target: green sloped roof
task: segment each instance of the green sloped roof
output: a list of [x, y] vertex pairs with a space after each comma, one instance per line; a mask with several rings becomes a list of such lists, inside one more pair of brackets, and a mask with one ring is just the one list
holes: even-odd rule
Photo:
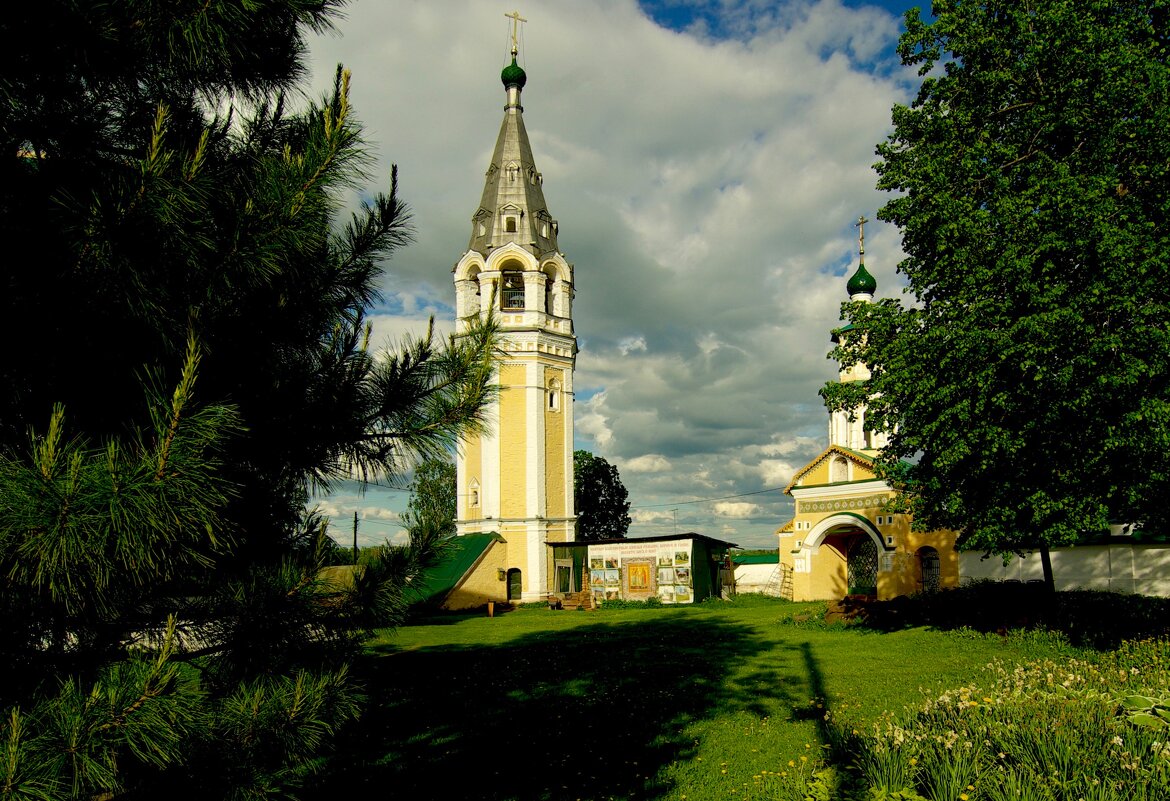
[[411, 588], [416, 592], [418, 602], [427, 603], [441, 603], [444, 598], [461, 583], [468, 572], [485, 553], [494, 542], [503, 542], [503, 537], [494, 533], [475, 533], [451, 538], [440, 562], [423, 573], [419, 582]]
[[778, 553], [768, 554], [733, 554], [731, 556], [732, 562], [737, 565], [766, 564], [778, 564]]

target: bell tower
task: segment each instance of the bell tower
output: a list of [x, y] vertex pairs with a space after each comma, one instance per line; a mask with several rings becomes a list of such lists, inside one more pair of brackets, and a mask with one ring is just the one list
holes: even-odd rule
[[[836, 445], [856, 451], [875, 452], [887, 444], [888, 434], [877, 431], [864, 431], [865, 406], [854, 409], [852, 421], [847, 410], [838, 410], [830, 413], [829, 439], [830, 445]], [[872, 300], [878, 284], [864, 265], [864, 225], [869, 221], [862, 215], [855, 225], [859, 230], [859, 267], [846, 284], [850, 301], [868, 302]], [[838, 377], [841, 382], [867, 381], [870, 376], [868, 368], [862, 363], [841, 370]], [[834, 332], [833, 341], [837, 342], [837, 336]]]
[[472, 217], [469, 247], [453, 269], [456, 295], [457, 330], [462, 331], [477, 317], [495, 316], [501, 327], [501, 344], [497, 359], [498, 398], [488, 414], [486, 432], [461, 440], [457, 454], [457, 533], [496, 532], [505, 539], [509, 601], [535, 601], [547, 595], [553, 553], [546, 543], [574, 540], [573, 471], [573, 375], [577, 348], [572, 319], [573, 268], [557, 247], [558, 224], [548, 211], [522, 114], [521, 94], [528, 78], [517, 62], [519, 13], [513, 13], [511, 61], [500, 73], [506, 96], [504, 116], [486, 175], [481, 201]]

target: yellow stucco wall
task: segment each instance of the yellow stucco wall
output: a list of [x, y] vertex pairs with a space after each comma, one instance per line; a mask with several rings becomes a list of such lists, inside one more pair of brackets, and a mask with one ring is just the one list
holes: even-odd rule
[[[946, 530], [923, 532], [910, 531], [909, 521], [904, 519], [894, 524], [877, 527], [886, 542], [886, 537], [893, 536], [894, 544], [891, 551], [886, 547], [879, 549], [879, 569], [877, 575], [877, 598], [884, 599], [913, 594], [922, 590], [921, 563], [918, 552], [924, 547], [931, 547], [938, 553], [940, 564], [940, 588], [959, 586], [959, 555], [954, 546], [956, 533]], [[795, 569], [799, 560], [804, 560], [808, 567], [808, 572], [792, 572], [793, 600], [836, 600], [847, 593], [847, 562], [844, 550], [849, 544], [843, 538], [830, 535], [817, 548], [815, 554], [803, 547], [798, 550], [795, 545], [801, 532], [781, 533], [779, 540], [779, 561], [788, 568]], [[890, 570], [882, 570], [882, 554], [887, 554]]]
[[522, 589], [526, 592], [530, 591], [530, 584], [529, 553], [527, 533], [526, 527], [522, 524], [501, 523], [500, 532], [507, 544], [507, 568], [516, 568], [521, 571]]
[[443, 604], [444, 608], [454, 610], [481, 607], [489, 601], [500, 603], [506, 602], [507, 582], [499, 580], [499, 570], [507, 570], [507, 544], [500, 542], [493, 542], [489, 547], [483, 559], [462, 584], [450, 594]]
[[516, 518], [525, 516], [527, 495], [526, 488], [527, 443], [526, 398], [526, 369], [524, 365], [514, 364], [501, 365], [499, 373], [500, 393], [499, 401], [500, 413], [500, 424], [499, 428], [500, 448], [501, 518]]
[[[831, 483], [830, 478], [830, 464], [833, 458], [837, 458], [841, 455], [829, 450], [798, 475], [797, 486], [808, 487]], [[867, 481], [876, 478], [873, 470], [862, 464], [848, 457], [840, 457], [846, 458], [850, 465], [849, 476], [849, 481]]]
[[[553, 380], [562, 388], [555, 410], [550, 408], [546, 398], [544, 405], [545, 449], [545, 477], [546, 509], [550, 518], [563, 517], [566, 506], [566, 481], [565, 424], [567, 397], [563, 390], [565, 378], [563, 369], [545, 366], [542, 385], [547, 388]], [[555, 537], [550, 529], [549, 541], [564, 541], [564, 535]]]
[[[777, 531], [780, 563], [792, 570], [793, 600], [833, 600], [841, 598], [848, 592], [847, 551], [856, 536], [861, 536], [864, 529], [850, 524], [852, 514], [864, 519], [880, 538], [876, 597], [883, 599], [912, 594], [922, 589], [920, 548], [933, 547], [940, 557], [940, 587], [957, 586], [959, 578], [959, 557], [955, 547], [955, 533], [950, 531], [914, 532], [908, 515], [890, 513], [884, 503], [896, 494], [877, 479], [858, 485], [855, 492], [840, 496], [841, 484], [826, 486], [824, 495], [818, 493], [816, 477], [821, 469], [827, 479], [829, 459], [821, 459], [801, 472], [801, 496], [796, 503], [796, 515], [786, 530]], [[837, 516], [841, 522], [820, 537], [815, 553], [807, 545], [821, 523]], [[867, 467], [854, 463], [854, 476], [872, 474]]]
[[548, 542], [563, 542], [570, 541], [569, 533], [573, 530], [570, 524], [559, 523], [550, 523], [548, 527]]
[[[938, 553], [940, 560], [940, 588], [958, 587], [960, 578], [960, 553], [955, 547], [957, 532], [949, 530], [936, 530], [928, 532], [918, 532], [908, 531], [903, 541], [907, 553], [916, 555], [921, 548], [928, 546], [934, 548]], [[903, 595], [919, 590], [921, 577], [917, 562], [910, 581], [910, 589], [903, 589]]]
[[459, 499], [466, 513], [464, 520], [480, 520], [483, 516], [483, 505], [482, 444], [481, 437], [475, 436], [463, 440], [460, 445], [463, 453], [466, 476], [464, 486], [468, 488], [465, 492], [470, 495], [470, 488], [475, 487], [479, 489], [480, 496], [478, 504], [473, 506], [471, 497]]
[[829, 483], [829, 459], [825, 458], [813, 466], [806, 474], [801, 477], [799, 482], [801, 486], [825, 484]]

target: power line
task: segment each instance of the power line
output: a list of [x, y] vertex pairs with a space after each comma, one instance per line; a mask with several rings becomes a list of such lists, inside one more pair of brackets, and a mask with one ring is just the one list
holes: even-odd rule
[[665, 507], [673, 507], [683, 505], [697, 504], [746, 497], [777, 491], [782, 491], [785, 487], [776, 487], [756, 491], [726, 496], [686, 501], [678, 501], [666, 503], [639, 505], [629, 507], [632, 509], [645, 509]]
[[[396, 486], [388, 484], [384, 484], [376, 481], [359, 479], [345, 479], [344, 481], [352, 482], [362, 486], [361, 492], [364, 492], [365, 487], [376, 487], [396, 492], [412, 492], [410, 486]], [[312, 498], [321, 499], [336, 493], [336, 490], [332, 490], [328, 493], [320, 495], [313, 494]]]
[[387, 526], [395, 526], [401, 528], [405, 526], [399, 521], [384, 520], [376, 518], [363, 517], [361, 521], [365, 524], [369, 524]]

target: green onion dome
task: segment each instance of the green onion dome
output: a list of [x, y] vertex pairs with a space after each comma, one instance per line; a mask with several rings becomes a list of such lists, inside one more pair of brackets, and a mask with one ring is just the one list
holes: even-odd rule
[[502, 69], [501, 80], [505, 87], [515, 85], [521, 89], [526, 85], [526, 72], [517, 64], [515, 55], [513, 56], [511, 64]]
[[867, 294], [872, 296], [876, 290], [877, 284], [876, 280], [866, 269], [862, 261], [857, 270], [847, 283], [847, 290], [850, 297], [860, 294]]

